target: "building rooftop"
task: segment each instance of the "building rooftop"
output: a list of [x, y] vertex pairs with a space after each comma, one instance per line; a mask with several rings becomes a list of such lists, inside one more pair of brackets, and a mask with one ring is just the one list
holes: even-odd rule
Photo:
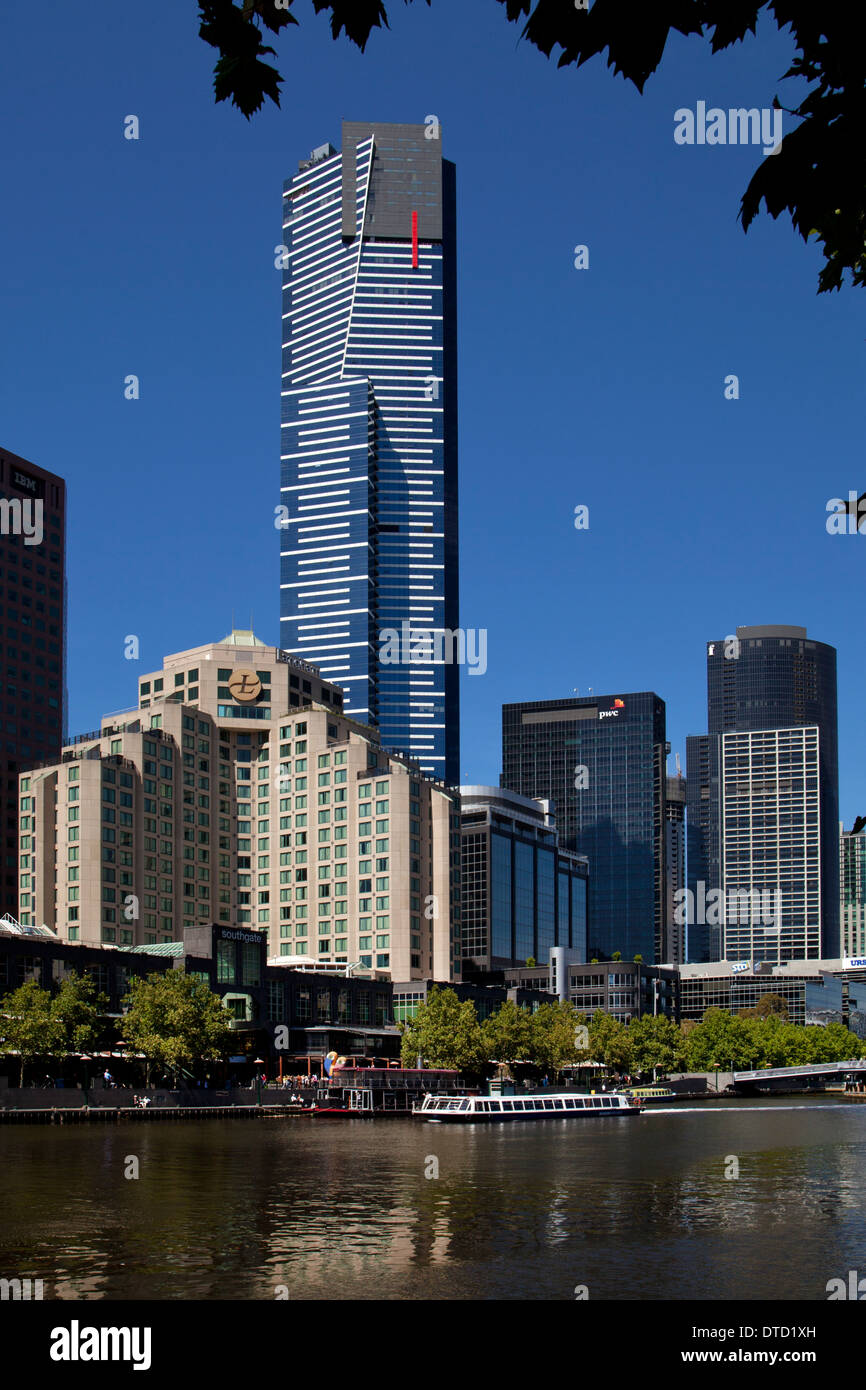
[[0, 917], [0, 932], [11, 935], [46, 938], [53, 940], [58, 940], [56, 933], [45, 925], [23, 925], [8, 913]]
[[185, 945], [183, 941], [168, 942], [134, 946], [127, 948], [130, 952], [163, 956], [181, 957], [185, 954]]
[[242, 647], [267, 647], [269, 644], [263, 642], [257, 638], [252, 630], [241, 630], [233, 629], [230, 634], [223, 638], [218, 645], [224, 645]]

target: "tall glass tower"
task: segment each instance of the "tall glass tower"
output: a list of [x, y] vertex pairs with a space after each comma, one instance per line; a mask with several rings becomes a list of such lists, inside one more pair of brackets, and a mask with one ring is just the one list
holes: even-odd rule
[[[713, 887], [724, 892], [726, 908], [718, 922], [689, 926], [689, 960], [694, 961], [719, 959], [786, 960], [837, 957], [840, 952], [836, 650], [810, 638], [803, 626], [738, 626], [735, 635], [707, 643], [708, 734], [687, 738], [688, 885], [696, 901]], [[760, 925], [733, 919], [727, 905], [732, 895], [760, 892], [779, 893], [782, 920]]]
[[383, 747], [408, 753], [428, 772], [453, 785], [459, 782], [458, 645], [449, 638], [458, 625], [458, 583], [455, 169], [441, 154], [440, 128], [432, 117], [420, 125], [343, 122], [341, 154], [328, 145], [317, 148], [285, 185], [283, 199], [283, 339], [281, 439], [281, 646], [318, 665], [323, 676], [344, 688], [346, 713], [379, 729]]
[[653, 691], [503, 705], [503, 787], [534, 799], [553, 800], [561, 846], [587, 856], [589, 867], [587, 958], [608, 959], [616, 949], [627, 962], [640, 953], [647, 964], [670, 959], [673, 948], [667, 929], [666, 794], [666, 716], [664, 703]]

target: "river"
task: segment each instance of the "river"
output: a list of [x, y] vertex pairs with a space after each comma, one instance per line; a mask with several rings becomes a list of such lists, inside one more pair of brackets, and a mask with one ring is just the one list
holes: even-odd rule
[[213, 1120], [62, 1127], [2, 1126], [0, 1136], [4, 1189], [0, 1276], [42, 1278], [46, 1299], [544, 1299], [827, 1299], [826, 1281], [866, 1267], [863, 1177], [866, 1160], [866, 1106], [848, 1105], [829, 1097], [725, 1102], [712, 1106], [649, 1107], [639, 1119], [557, 1120], [502, 1126], [441, 1126], [414, 1120]]

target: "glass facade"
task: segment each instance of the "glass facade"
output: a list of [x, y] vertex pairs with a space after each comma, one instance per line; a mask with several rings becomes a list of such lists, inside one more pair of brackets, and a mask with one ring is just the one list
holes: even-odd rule
[[866, 958], [866, 831], [846, 834], [840, 825], [840, 877], [841, 901], [842, 955], [846, 957]]
[[453, 785], [459, 778], [458, 666], [449, 636], [458, 624], [457, 544], [455, 174], [428, 126], [343, 122], [343, 153], [322, 146], [284, 187], [284, 222], [281, 532], [281, 644], [313, 662], [346, 692], [345, 712], [379, 729], [383, 747], [408, 753], [434, 775]]
[[506, 795], [493, 788], [461, 789], [462, 815], [461, 899], [463, 930], [463, 971], [510, 968], [534, 958], [541, 966], [549, 963], [551, 948], [562, 945], [583, 953], [586, 946], [587, 895], [587, 862], [559, 850], [556, 831], [540, 806]]
[[[688, 829], [687, 884], [696, 904], [701, 882], [705, 891], [754, 888], [774, 877], [783, 891], [790, 884], [792, 910], [797, 897], [803, 906], [799, 922], [789, 919], [792, 930], [781, 944], [782, 959], [838, 957], [840, 953], [836, 649], [808, 638], [806, 628], [789, 626], [738, 627], [736, 635], [707, 643], [708, 734], [687, 739]], [[766, 837], [768, 809], [762, 804], [762, 783], [775, 777], [773, 754], [758, 758], [754, 765], [755, 789], [746, 808], [744, 779], [740, 777], [735, 824], [731, 818], [731, 800], [724, 787], [723, 735], [813, 729], [817, 731], [816, 785], [807, 787], [816, 804], [803, 809], [798, 835], [790, 836], [796, 825], [789, 818], [800, 813], [778, 804], [784, 836], [775, 850]], [[719, 926], [698, 923], [689, 927], [688, 960], [697, 962], [718, 959], [745, 943], [726, 942]], [[756, 882], [744, 882], [744, 816], [753, 815], [752, 852]], [[791, 883], [792, 865], [799, 859], [803, 876], [796, 891]], [[778, 789], [783, 803], [788, 791], [783, 777]], [[726, 835], [736, 832], [736, 847], [726, 845]], [[724, 874], [736, 863], [738, 872], [727, 882]], [[812, 913], [816, 890], [818, 918]], [[787, 753], [779, 768], [784, 773]]]
[[0, 915], [7, 913], [23, 922], [32, 920], [33, 897], [27, 856], [19, 857], [19, 810], [24, 827], [34, 829], [26, 812], [34, 808], [19, 805], [19, 772], [60, 756], [65, 724], [65, 484], [62, 479], [5, 450], [0, 450], [0, 508], [3, 514], [2, 557], [0, 564], [0, 602], [5, 620], [0, 652], [0, 711], [5, 735], [0, 750], [0, 811], [5, 849], [0, 885]]
[[[512, 935], [512, 862], [511, 841], [503, 835], [492, 834], [490, 838], [491, 882], [491, 948], [493, 956], [509, 958], [514, 954]], [[470, 886], [464, 871], [464, 896]], [[473, 955], [481, 953], [473, 951]]]
[[722, 815], [721, 819], [723, 959], [735, 961], [769, 961], [780, 963], [794, 959], [818, 958], [820, 954], [820, 916], [819, 729], [810, 728], [722, 734]]
[[654, 693], [643, 693], [515, 704], [503, 706], [503, 785], [527, 797], [553, 800], [561, 846], [587, 856], [589, 863], [588, 955], [606, 958], [618, 949], [626, 960], [639, 953], [647, 963], [658, 959], [662, 951], [665, 910], [665, 705]]

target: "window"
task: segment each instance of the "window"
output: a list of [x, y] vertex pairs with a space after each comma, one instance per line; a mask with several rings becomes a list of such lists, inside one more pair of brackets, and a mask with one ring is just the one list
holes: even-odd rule
[[220, 940], [217, 944], [217, 983], [233, 982], [235, 978], [235, 951], [233, 942]]

